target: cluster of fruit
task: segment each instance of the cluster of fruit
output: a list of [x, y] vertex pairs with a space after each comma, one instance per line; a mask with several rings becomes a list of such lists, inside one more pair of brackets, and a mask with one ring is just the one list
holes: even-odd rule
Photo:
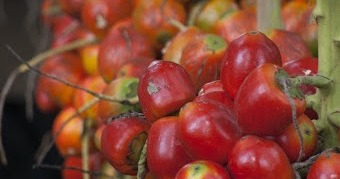
[[[50, 57], [41, 64], [40, 69], [42, 73], [62, 79], [64, 83], [43, 75], [38, 79], [35, 94], [35, 101], [40, 110], [46, 112], [60, 110], [53, 124], [53, 133], [59, 153], [65, 157], [65, 166], [81, 167], [85, 132], [89, 136], [86, 140], [90, 154], [90, 170], [99, 170], [109, 168], [107, 162], [121, 174], [135, 176], [144, 165], [146, 177], [158, 178], [295, 178], [295, 172], [292, 163], [306, 160], [316, 152], [318, 139], [317, 131], [310, 119], [318, 119], [317, 113], [306, 107], [305, 95], [315, 94], [315, 87], [298, 83], [292, 77], [316, 75], [318, 68], [318, 61], [316, 57], [317, 24], [310, 21], [311, 13], [314, 6], [314, 2], [300, 0], [282, 1], [282, 17], [284, 29], [271, 29], [264, 33], [256, 31], [256, 1], [213, 0], [205, 1], [170, 0], [44, 0], [42, 8], [43, 21], [52, 31], [51, 49], [60, 50], [67, 45], [81, 41], [82, 46]], [[326, 153], [321, 162], [330, 162], [328, 171], [314, 166], [308, 175], [309, 179], [318, 178], [318, 174], [328, 172], [340, 176], [338, 166], [329, 160], [339, 161], [339, 154]], [[81, 171], [63, 170], [64, 178], [82, 177]], [[141, 162], [145, 156], [146, 163]]]

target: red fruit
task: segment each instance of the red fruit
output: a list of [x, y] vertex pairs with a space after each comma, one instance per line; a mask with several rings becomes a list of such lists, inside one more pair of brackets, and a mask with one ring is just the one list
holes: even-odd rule
[[281, 58], [279, 50], [275, 44], [268, 38], [263, 33], [256, 31], [252, 31], [244, 34], [233, 41], [229, 45], [224, 55], [221, 67], [221, 75], [220, 79], [225, 91], [234, 99], [239, 88], [242, 83], [252, 70], [256, 68], [256, 67], [265, 63], [272, 63], [281, 66]]
[[40, 7], [42, 20], [44, 25], [48, 26], [46, 27], [51, 27], [60, 16], [60, 13], [62, 12], [58, 12], [54, 11], [55, 7], [58, 6], [56, 0], [43, 0]]
[[36, 85], [35, 94], [35, 102], [39, 110], [45, 113], [48, 113], [54, 111], [58, 109], [58, 107], [47, 93], [45, 88], [42, 84], [40, 78], [39, 78]]
[[199, 28], [192, 26], [191, 27], [187, 27], [186, 29], [179, 32], [169, 41], [163, 50], [164, 50], [164, 53], [162, 57], [163, 60], [175, 62], [175, 63], [180, 64], [181, 57], [185, 47], [194, 39], [200, 37], [198, 36], [203, 35]]
[[[79, 82], [79, 85], [87, 89], [97, 93], [101, 93], [106, 87], [107, 85], [104, 81], [100, 76], [91, 76], [86, 78]], [[78, 89], [77, 89], [74, 94], [73, 102], [73, 106], [78, 109], [79, 109], [88, 103], [95, 99], [96, 98], [92, 95], [82, 90]], [[98, 118], [97, 120], [98, 102], [91, 107], [86, 110], [80, 114], [82, 118], [92, 120], [96, 125]]]
[[[82, 67], [80, 58], [72, 53], [64, 53], [64, 54], [51, 57], [44, 62], [41, 67], [41, 71], [50, 75], [58, 77], [71, 83], [76, 84], [84, 78], [84, 71]], [[75, 88], [69, 86], [53, 79], [42, 76], [40, 78], [41, 82], [45, 89], [46, 93], [54, 102], [56, 104], [60, 107], [66, 106], [67, 105], [71, 105], [75, 89]]]
[[333, 178], [335, 179], [340, 178], [340, 154], [338, 153], [328, 152], [320, 155], [313, 165], [311, 166], [307, 175], [307, 179], [314, 179], [329, 178]]
[[84, 121], [84, 120], [77, 115], [68, 122], [67, 122], [75, 113], [76, 115], [76, 109], [73, 107], [69, 106], [64, 108], [59, 112], [54, 121], [52, 131], [54, 138], [56, 138], [56, 146], [59, 152], [62, 156], [75, 155], [80, 155], [81, 153], [81, 140], [83, 131]]
[[114, 80], [109, 84], [107, 86], [103, 91], [103, 95], [104, 94], [108, 96], [111, 96], [117, 100], [119, 100], [115, 102], [113, 101], [101, 100], [99, 101], [98, 106], [98, 119], [97, 119], [99, 124], [107, 122], [106, 121], [106, 120], [113, 116], [114, 116], [130, 111], [135, 111], [136, 106], [133, 104], [123, 103], [124, 100], [133, 100], [137, 101], [137, 92], [138, 80], [137, 78], [129, 77], [122, 77]]
[[315, 1], [314, 3], [310, 1], [292, 1], [283, 6], [282, 11], [282, 19], [285, 26], [285, 30], [287, 30], [299, 34], [306, 43], [313, 53], [313, 55], [317, 55], [317, 24], [315, 20], [311, 20], [313, 19], [313, 15], [312, 13], [315, 6]]
[[228, 94], [224, 91], [209, 91], [211, 92], [206, 92], [198, 95], [193, 101], [199, 101], [212, 100], [217, 101], [221, 103], [225, 106], [225, 108], [233, 112], [234, 112], [234, 103], [233, 101]]
[[[294, 77], [304, 75], [312, 76], [317, 74], [318, 68], [318, 59], [313, 57], [306, 57], [304, 58], [286, 63], [283, 67], [286, 72], [292, 77]], [[306, 95], [311, 95], [316, 93], [316, 87], [304, 84], [299, 87], [302, 92]], [[318, 119], [318, 115], [313, 109], [309, 108], [307, 108], [305, 112], [305, 113], [309, 118], [314, 119]]]
[[225, 42], [221, 37], [211, 34], [206, 34], [193, 39], [187, 44], [183, 50], [181, 58], [179, 63], [189, 74], [194, 84], [197, 91], [206, 83], [219, 79], [222, 59], [224, 53], [227, 48], [227, 44]]
[[287, 31], [278, 29], [275, 29], [268, 33], [268, 37], [276, 44], [279, 49], [281, 56], [282, 61], [282, 65], [285, 65], [287, 62], [302, 59], [300, 58], [308, 57], [312, 56], [310, 49], [308, 47], [301, 37], [297, 34], [292, 32]]
[[[83, 172], [76, 170], [71, 169], [74, 168], [81, 170], [82, 168], [82, 158], [79, 156], [69, 156], [64, 159], [63, 167], [66, 168], [62, 170], [62, 178], [65, 179], [83, 179]], [[103, 162], [103, 158], [101, 154], [98, 152], [94, 153], [91, 153], [89, 159], [89, 165], [90, 171], [99, 171], [101, 168]]]
[[211, 160], [222, 164], [226, 163], [231, 150], [235, 143], [241, 136], [241, 132], [236, 124], [236, 120], [232, 112], [227, 109], [217, 101], [208, 100], [206, 101], [188, 102], [180, 111], [178, 125], [178, 136], [185, 150], [193, 160]]
[[[292, 121], [292, 108], [288, 99], [278, 81], [283, 78], [288, 78], [288, 74], [274, 64], [266, 63], [254, 69], [244, 81], [240, 87], [234, 101], [234, 105], [237, 116], [238, 122], [244, 133], [249, 134], [254, 134], [262, 136], [273, 136], [281, 134], [284, 130]], [[304, 113], [306, 106], [306, 102], [299, 92], [295, 94], [291, 93], [291, 98], [292, 98], [296, 108], [296, 114], [299, 116]]]
[[190, 77], [186, 71], [179, 65], [175, 63], [166, 61], [156, 61], [150, 64], [150, 65], [140, 79], [138, 87], [138, 96], [141, 108], [145, 116], [149, 121], [153, 122], [160, 118], [171, 114], [176, 112], [186, 103], [192, 100], [195, 96], [195, 89]]
[[[310, 119], [305, 115], [303, 113], [298, 119], [299, 127], [302, 134], [303, 139], [304, 151], [304, 157], [300, 159], [302, 161], [308, 158], [313, 155], [316, 150], [317, 146], [318, 138], [316, 129], [314, 125]], [[298, 159], [300, 150], [300, 144], [298, 134], [293, 124], [290, 124], [284, 131], [283, 133], [276, 137], [276, 141], [283, 149], [287, 155], [291, 163], [294, 163]]]
[[64, 12], [70, 15], [78, 18], [79, 16], [80, 18], [80, 13], [82, 8], [85, 1], [83, 0], [58, 0], [58, 2]]
[[275, 142], [255, 136], [250, 135], [242, 138], [236, 143], [231, 152], [229, 156], [228, 167], [230, 174], [233, 179], [255, 178], [278, 179], [294, 179], [295, 177], [294, 172], [287, 157], [282, 149]]
[[134, 25], [136, 26], [136, 29], [146, 36], [152, 43], [154, 45], [159, 48], [162, 48], [168, 40], [176, 34], [179, 30], [178, 28], [172, 25], [169, 21], [171, 19], [176, 20], [184, 24], [186, 19], [186, 12], [183, 5], [175, 0], [155, 0], [151, 1], [147, 0], [140, 0], [134, 11], [132, 15]]
[[212, 161], [204, 160], [198, 160], [200, 161], [195, 161], [190, 163], [186, 165], [182, 168], [180, 170], [177, 174], [175, 179], [230, 179], [229, 173], [227, 171], [223, 166], [219, 164]]
[[104, 128], [101, 139], [101, 151], [107, 161], [118, 171], [123, 174], [132, 175], [136, 175], [137, 171], [139, 158], [143, 147], [146, 141], [151, 124], [146, 120], [144, 118], [131, 116], [124, 116], [114, 119]]
[[192, 161], [190, 157], [186, 153], [183, 148], [178, 138], [178, 130], [177, 125], [179, 120], [177, 116], [169, 116], [160, 119], [153, 123], [150, 129], [148, 137], [147, 146], [147, 162], [148, 168], [153, 175], [158, 178], [174, 178], [179, 169], [180, 169], [186, 164]]
[[220, 80], [215, 80], [204, 84], [201, 89], [198, 93], [199, 95], [202, 94], [215, 91], [224, 91], [223, 89], [223, 85]]
[[83, 24], [99, 37], [104, 37], [107, 32], [111, 27], [113, 25], [119, 21], [126, 18], [130, 16], [132, 12], [132, 1], [122, 0], [88, 0], [84, 2], [84, 4], [81, 13], [81, 17]]
[[154, 59], [149, 57], [141, 58], [136, 57], [135, 60], [132, 61], [123, 65], [119, 70], [117, 74], [117, 78], [122, 77], [131, 77], [140, 78], [144, 73], [147, 68]]
[[101, 43], [99, 50], [98, 64], [98, 68], [100, 73], [107, 83], [111, 81], [116, 78], [118, 72], [122, 66], [133, 61], [142, 59], [146, 60], [150, 63], [150, 59], [153, 59], [155, 53], [153, 48], [146, 38], [138, 32], [135, 29], [130, 19], [121, 21], [114, 26], [109, 32], [106, 37]]
[[226, 15], [216, 22], [214, 29], [214, 33], [215, 33], [220, 36], [226, 40], [227, 44], [231, 43], [234, 39], [238, 38], [241, 35], [245, 33], [256, 29], [257, 22], [256, 17], [256, 12], [254, 8], [248, 8], [250, 9], [239, 10], [233, 11], [226, 14]]

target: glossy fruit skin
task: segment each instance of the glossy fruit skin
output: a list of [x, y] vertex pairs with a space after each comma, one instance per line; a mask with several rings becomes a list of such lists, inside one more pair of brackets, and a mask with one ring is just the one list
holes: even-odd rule
[[212, 92], [207, 92], [199, 95], [195, 97], [196, 98], [192, 101], [201, 101], [212, 100], [217, 101], [224, 105], [225, 108], [233, 112], [234, 114], [234, 103], [233, 101], [227, 93], [223, 91], [210, 91]]
[[173, 62], [165, 61], [156, 61], [150, 64], [150, 65], [140, 79], [138, 87], [138, 96], [141, 108], [145, 116], [149, 121], [153, 122], [160, 118], [168, 115], [172, 113], [176, 112], [186, 103], [192, 100], [195, 96], [195, 89], [193, 83], [190, 78], [189, 74], [179, 65]]
[[84, 3], [81, 13], [81, 17], [83, 24], [99, 37], [103, 38], [111, 27], [113, 25], [119, 21], [123, 19], [127, 18], [131, 15], [132, 11], [132, 1], [120, 0], [89, 0]]
[[69, 122], [65, 125], [58, 136], [57, 135], [64, 124], [69, 118], [70, 117], [76, 113], [76, 109], [73, 107], [69, 106], [64, 108], [59, 112], [54, 121], [52, 131], [53, 135], [56, 139], [56, 146], [59, 152], [62, 156], [75, 155], [80, 155], [81, 153], [81, 138], [83, 131], [84, 120], [78, 116], [75, 117]]
[[[300, 131], [302, 132], [304, 149], [304, 157], [300, 160], [303, 161], [308, 158], [314, 154], [317, 148], [318, 137], [316, 129], [313, 123], [312, 122], [306, 115], [302, 114], [297, 120], [298, 120]], [[284, 131], [283, 133], [276, 137], [276, 141], [281, 147], [285, 152], [291, 163], [294, 163], [298, 159], [300, 150], [300, 144], [298, 134], [293, 124], [290, 124]]]
[[220, 75], [221, 64], [224, 53], [227, 48], [226, 42], [220, 37], [216, 35], [212, 34], [204, 34], [193, 39], [184, 47], [181, 58], [179, 63], [189, 74], [194, 84], [197, 91], [206, 83], [219, 79]]
[[167, 116], [160, 119], [153, 123], [150, 129], [148, 137], [147, 146], [147, 162], [148, 168], [153, 175], [158, 178], [174, 178], [176, 174], [183, 166], [192, 161], [190, 157], [186, 153], [183, 148], [178, 138], [177, 128], [178, 116]]
[[133, 22], [137, 30], [146, 36], [152, 43], [155, 47], [159, 49], [163, 47], [168, 40], [176, 34], [179, 30], [178, 28], [170, 24], [168, 20], [173, 19], [185, 24], [186, 17], [186, 13], [183, 5], [175, 0], [169, 0], [165, 1], [161, 0], [155, 0], [151, 1], [147, 0], [139, 0], [138, 4], [135, 8], [132, 15]]
[[[292, 121], [292, 110], [288, 98], [279, 86], [275, 76], [282, 68], [270, 63], [266, 63], [254, 69], [244, 81], [239, 90], [234, 101], [234, 105], [237, 116], [238, 123], [245, 134], [254, 134], [262, 136], [275, 136], [281, 134], [284, 130]], [[306, 101], [302, 98], [292, 98], [297, 109], [296, 113], [298, 117], [303, 114], [306, 108]]]
[[117, 77], [118, 72], [122, 66], [133, 61], [142, 59], [147, 61], [150, 63], [155, 55], [153, 47], [149, 41], [142, 34], [137, 31], [132, 23], [131, 19], [125, 19], [127, 20], [120, 21], [112, 27], [106, 36], [101, 43], [99, 48], [98, 65], [98, 69], [104, 80], [108, 83]]
[[311, 52], [307, 45], [299, 35], [295, 33], [284, 30], [278, 29], [274, 29], [266, 35], [278, 46], [281, 56], [282, 61], [282, 65], [285, 65], [285, 63], [303, 58], [312, 56]]
[[264, 34], [260, 32], [256, 31], [251, 31], [246, 33], [245, 33], [230, 43], [226, 51], [222, 60], [221, 69], [221, 75], [220, 79], [225, 91], [234, 99], [238, 90], [244, 79], [248, 76], [250, 72], [258, 66], [265, 63], [272, 63], [281, 66], [281, 56], [278, 47]]
[[135, 117], [124, 117], [115, 119], [106, 125], [103, 131], [101, 139], [101, 151], [107, 161], [118, 171], [123, 174], [130, 175], [136, 175], [140, 153], [146, 141], [149, 130], [151, 125], [148, 121], [143, 118], [139, 117]]
[[255, 9], [251, 8], [247, 8], [249, 9], [238, 10], [227, 13], [224, 17], [217, 21], [214, 27], [214, 33], [220, 36], [226, 40], [227, 44], [231, 44], [230, 43], [241, 35], [245, 33], [253, 30], [256, 29], [257, 20], [256, 19], [256, 13]]
[[230, 179], [230, 176], [226, 169], [220, 164], [212, 161], [206, 160], [199, 160], [190, 163], [182, 167], [178, 173], [177, 174], [175, 179]]
[[184, 148], [190, 157], [194, 160], [211, 160], [222, 164], [226, 163], [231, 150], [235, 143], [242, 135], [236, 123], [236, 120], [231, 111], [227, 110], [222, 104], [216, 101], [209, 100], [205, 101], [189, 102], [182, 108], [179, 114], [178, 130], [179, 134], [179, 138]]
[[198, 93], [198, 95], [203, 94], [208, 92], [219, 91], [224, 91], [223, 86], [223, 85], [220, 80], [215, 80], [204, 84]]
[[150, 64], [150, 63], [154, 61], [156, 59], [149, 57], [143, 57], [139, 58], [137, 57], [132, 61], [123, 65], [122, 65], [117, 74], [117, 78], [122, 77], [131, 77], [140, 78], [144, 73]]
[[307, 179], [318, 179], [335, 178], [339, 178], [340, 176], [340, 155], [339, 153], [329, 152], [328, 153], [324, 153], [320, 155], [313, 165], [311, 166], [307, 175]]
[[293, 170], [287, 157], [282, 149], [275, 142], [255, 136], [249, 135], [240, 139], [235, 145], [230, 154], [228, 164], [228, 168], [232, 178], [237, 179], [259, 178], [274, 179], [294, 179], [295, 177]]
[[[283, 67], [286, 72], [292, 77], [295, 77], [301, 75], [305, 75], [312, 76], [317, 74], [318, 68], [318, 59], [314, 57], [304, 57], [304, 58], [286, 63]], [[305, 95], [311, 95], [316, 93], [316, 87], [311, 86], [307, 85], [302, 85], [301, 84], [300, 89]], [[318, 115], [313, 109], [309, 108], [307, 108], [305, 112], [305, 113], [309, 118], [314, 119], [318, 119]]]

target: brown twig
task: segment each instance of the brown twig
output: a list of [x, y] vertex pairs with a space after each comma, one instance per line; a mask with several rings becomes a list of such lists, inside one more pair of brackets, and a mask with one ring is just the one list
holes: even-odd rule
[[85, 104], [81, 107], [71, 116], [66, 120], [65, 121], [60, 127], [53, 138], [43, 149], [44, 150], [38, 151], [40, 153], [36, 153], [37, 159], [35, 165], [36, 166], [40, 166], [43, 160], [47, 154], [48, 152], [52, 147], [61, 133], [63, 128], [78, 115], [80, 114], [91, 107], [98, 102], [99, 102], [100, 99], [98, 98], [94, 98], [94, 99]]
[[113, 102], [121, 103], [125, 104], [128, 102], [132, 103], [137, 103], [137, 100], [130, 101], [128, 100], [121, 100], [117, 99], [112, 96], [110, 96], [95, 92], [83, 87], [72, 83], [53, 75], [48, 74], [39, 70], [32, 66], [28, 63], [23, 60], [10, 46], [7, 46], [8, 50], [14, 54], [12, 55], [15, 55], [17, 60], [18, 60], [22, 63], [27, 66], [27, 68], [41, 75], [51, 79], [55, 80], [73, 88], [81, 90], [95, 97], [105, 100]]

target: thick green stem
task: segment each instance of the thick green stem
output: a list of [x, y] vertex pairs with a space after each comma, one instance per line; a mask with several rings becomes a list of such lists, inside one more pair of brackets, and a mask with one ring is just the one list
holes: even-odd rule
[[334, 83], [326, 88], [319, 88], [319, 93], [320, 109], [318, 110], [319, 120], [314, 122], [319, 129], [323, 139], [324, 139], [322, 148], [326, 148], [338, 146], [340, 145], [339, 140], [337, 136], [338, 128], [335, 124], [340, 120], [340, 115], [337, 114], [340, 108], [340, 46], [337, 41], [340, 36], [340, 0], [318, 0], [314, 11], [314, 15], [318, 24], [318, 32], [319, 60], [318, 75], [329, 79]]
[[267, 32], [268, 30], [275, 29], [282, 29], [283, 25], [282, 26], [281, 11], [281, 0], [257, 0], [257, 23], [258, 23], [257, 27], [259, 31], [263, 32]]

